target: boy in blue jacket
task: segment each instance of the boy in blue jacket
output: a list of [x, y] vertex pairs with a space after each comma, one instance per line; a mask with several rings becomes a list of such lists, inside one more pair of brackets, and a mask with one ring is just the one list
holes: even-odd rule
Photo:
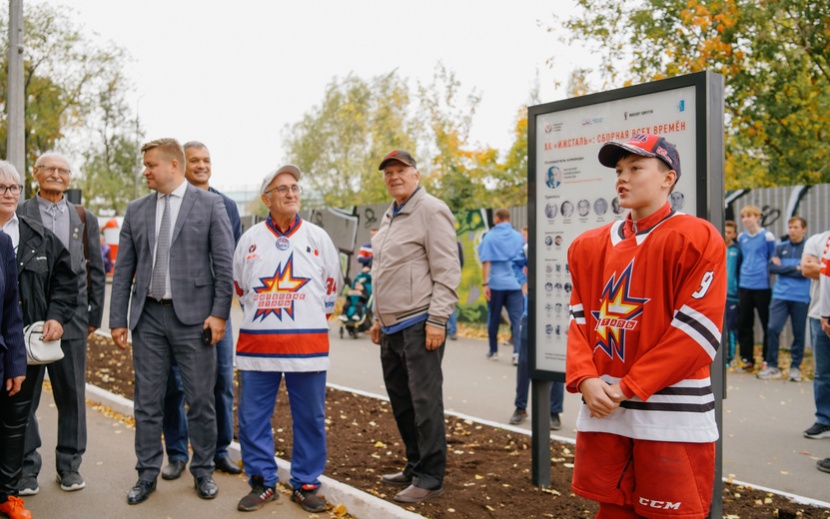
[[810, 299], [810, 279], [803, 276], [801, 269], [801, 259], [805, 243], [805, 234], [807, 230], [807, 222], [803, 217], [794, 216], [788, 220], [788, 233], [789, 239], [778, 245], [770, 261], [769, 268], [770, 272], [778, 276], [772, 292], [772, 297], [769, 309], [768, 346], [763, 370], [756, 376], [761, 379], [777, 379], [783, 377], [778, 362], [778, 357], [780, 334], [785, 325], [788, 316], [791, 320], [793, 337], [791, 349], [792, 359], [789, 371], [789, 380], [796, 382], [801, 381], [800, 365], [803, 358], [806, 321]]

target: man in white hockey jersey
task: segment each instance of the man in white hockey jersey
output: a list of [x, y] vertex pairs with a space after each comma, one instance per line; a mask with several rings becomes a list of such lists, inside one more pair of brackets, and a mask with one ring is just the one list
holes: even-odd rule
[[341, 276], [338, 253], [328, 234], [321, 228], [299, 217], [301, 187], [298, 183], [302, 173], [296, 166], [286, 165], [268, 174], [262, 184], [262, 200], [270, 211], [267, 220], [252, 227], [240, 239], [234, 255], [234, 283], [244, 314], [237, 344], [237, 365], [241, 378], [241, 394], [238, 413], [242, 461], [252, 489], [237, 505], [240, 511], [254, 511], [276, 498], [277, 466], [274, 459], [274, 439], [270, 421], [281, 380], [284, 376], [289, 395], [294, 440], [291, 470], [292, 500], [310, 512], [323, 512], [327, 503], [316, 493], [326, 460], [325, 411], [326, 372], [330, 365], [327, 319], [333, 311]]

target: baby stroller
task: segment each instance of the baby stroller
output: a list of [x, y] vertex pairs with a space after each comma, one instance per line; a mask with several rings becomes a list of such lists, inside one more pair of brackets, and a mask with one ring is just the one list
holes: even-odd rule
[[367, 331], [371, 328], [372, 322], [371, 314], [372, 294], [372, 280], [370, 272], [366, 269], [355, 277], [347, 294], [345, 303], [340, 316], [341, 325], [339, 333], [342, 339], [347, 331], [349, 336], [355, 339], [358, 338], [358, 333]]

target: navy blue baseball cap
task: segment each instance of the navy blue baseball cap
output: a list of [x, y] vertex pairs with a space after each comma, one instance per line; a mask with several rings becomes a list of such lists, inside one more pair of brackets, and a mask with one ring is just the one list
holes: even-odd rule
[[625, 153], [629, 153], [646, 157], [656, 158], [661, 160], [674, 170], [679, 180], [681, 174], [679, 154], [675, 146], [662, 137], [650, 134], [637, 134], [624, 143], [614, 142], [607, 142], [601, 148], [598, 155], [599, 161], [602, 165], [614, 169], [620, 157]]

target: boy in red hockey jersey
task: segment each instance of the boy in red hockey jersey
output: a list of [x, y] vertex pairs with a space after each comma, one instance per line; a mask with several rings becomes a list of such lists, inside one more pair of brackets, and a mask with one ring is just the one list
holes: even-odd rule
[[599, 151], [599, 163], [616, 169], [616, 192], [622, 207], [630, 210], [625, 219], [581, 234], [570, 247], [568, 255], [573, 281], [566, 375], [568, 391], [582, 393], [583, 404], [578, 417], [573, 490], [579, 495], [600, 502], [599, 518], [704, 518], [708, 513], [713, 489], [716, 427], [709, 367], [720, 343], [726, 295], [725, 247], [718, 231], [705, 220], [673, 211], [667, 199], [680, 175], [679, 154], [673, 145], [657, 135], [638, 134], [626, 143], [606, 142]]

